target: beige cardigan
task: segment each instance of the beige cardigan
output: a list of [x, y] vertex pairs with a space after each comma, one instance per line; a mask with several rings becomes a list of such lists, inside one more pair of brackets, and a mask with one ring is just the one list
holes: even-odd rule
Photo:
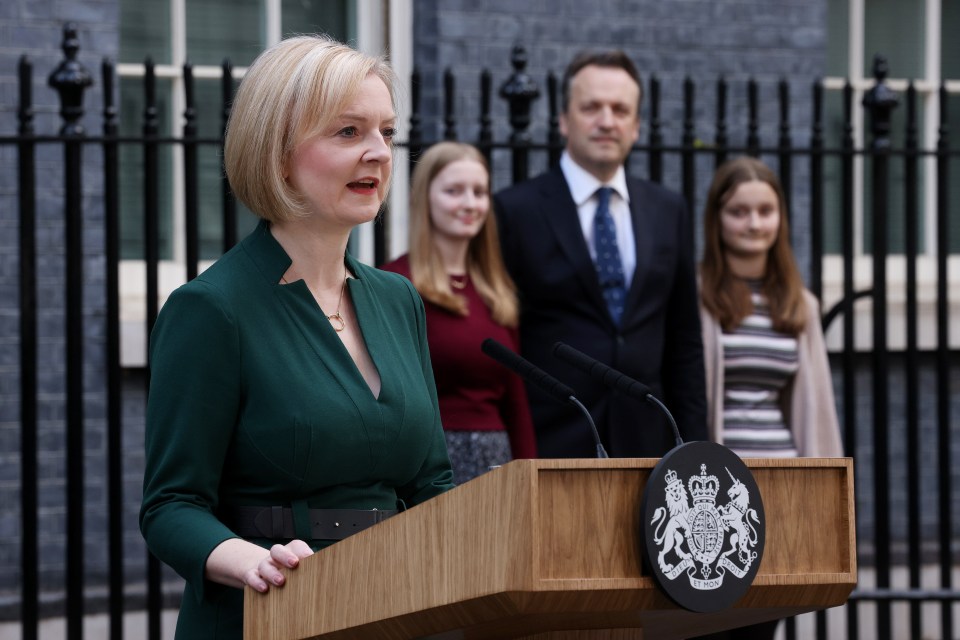
[[[844, 455], [836, 411], [829, 366], [821, 324], [818, 300], [805, 288], [804, 295], [808, 316], [805, 329], [798, 337], [798, 370], [782, 397], [783, 414], [793, 434], [795, 445], [801, 457], [840, 457]], [[720, 339], [721, 330], [719, 324], [701, 305], [700, 310], [702, 328], [706, 381], [708, 433], [714, 442], [723, 442], [723, 396], [724, 378], [722, 345]]]

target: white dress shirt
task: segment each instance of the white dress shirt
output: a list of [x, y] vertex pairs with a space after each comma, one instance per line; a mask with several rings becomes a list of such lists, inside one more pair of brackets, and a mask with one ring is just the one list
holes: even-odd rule
[[624, 170], [621, 165], [613, 178], [608, 183], [602, 183], [580, 166], [564, 151], [560, 160], [560, 167], [577, 208], [582, 231], [592, 260], [596, 263], [596, 253], [594, 243], [594, 220], [597, 204], [596, 190], [605, 185], [613, 189], [609, 207], [616, 229], [618, 249], [622, 263], [625, 282], [625, 287], [629, 290], [636, 264], [636, 249], [629, 204], [629, 197]]

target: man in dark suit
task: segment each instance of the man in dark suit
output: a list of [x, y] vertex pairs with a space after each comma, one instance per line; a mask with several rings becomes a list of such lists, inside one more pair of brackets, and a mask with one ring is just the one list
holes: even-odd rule
[[[553, 345], [560, 340], [645, 384], [673, 413], [684, 441], [706, 440], [704, 372], [690, 214], [681, 196], [650, 182], [626, 177], [623, 164], [639, 135], [640, 81], [636, 67], [622, 51], [578, 54], [568, 66], [562, 84], [561, 130], [567, 141], [559, 166], [538, 177], [499, 192], [494, 198], [505, 260], [521, 296], [521, 347], [524, 357], [572, 387], [593, 416], [607, 452], [614, 457], [662, 457], [674, 444], [671, 428], [659, 407], [610, 389], [552, 356]], [[541, 457], [593, 457], [596, 451], [589, 427], [580, 413], [532, 388], [529, 395]]]

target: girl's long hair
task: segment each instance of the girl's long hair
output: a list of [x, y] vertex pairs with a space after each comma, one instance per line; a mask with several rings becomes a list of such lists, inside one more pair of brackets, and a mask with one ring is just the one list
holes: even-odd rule
[[803, 296], [803, 283], [790, 245], [785, 196], [778, 177], [767, 165], [755, 158], [744, 156], [727, 161], [717, 169], [707, 197], [704, 215], [704, 254], [700, 269], [702, 303], [725, 331], [733, 331], [753, 310], [749, 286], [732, 273], [725, 258], [725, 247], [722, 240], [721, 214], [724, 206], [741, 183], [758, 180], [771, 186], [778, 198], [780, 221], [777, 236], [769, 251], [761, 288], [768, 301], [773, 329], [795, 336], [804, 331], [807, 311]]
[[[409, 258], [412, 282], [423, 298], [449, 311], [467, 316], [468, 310], [466, 297], [451, 290], [449, 277], [433, 244], [435, 231], [430, 214], [430, 186], [436, 176], [451, 163], [461, 160], [476, 161], [484, 167], [489, 184], [489, 169], [485, 157], [473, 145], [445, 141], [433, 145], [422, 155], [413, 172], [411, 187], [409, 222], [410, 239]], [[519, 308], [515, 286], [507, 271], [502, 257], [491, 197], [491, 208], [481, 229], [470, 242], [467, 255], [467, 274], [481, 298], [490, 310], [493, 320], [503, 326], [514, 328], [518, 325]]]

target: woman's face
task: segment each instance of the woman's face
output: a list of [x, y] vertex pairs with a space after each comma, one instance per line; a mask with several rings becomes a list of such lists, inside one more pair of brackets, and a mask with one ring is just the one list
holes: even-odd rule
[[439, 172], [430, 183], [429, 194], [430, 217], [436, 234], [448, 240], [470, 240], [478, 234], [487, 218], [490, 210], [489, 180], [486, 168], [476, 160], [462, 159], [450, 163]]
[[777, 239], [781, 217], [778, 197], [776, 192], [768, 183], [758, 180], [752, 180], [739, 184], [723, 205], [720, 212], [721, 226], [721, 238], [726, 252], [742, 258], [765, 256]]
[[386, 195], [392, 168], [392, 144], [396, 119], [389, 90], [380, 78], [371, 74], [362, 82], [354, 99], [327, 128], [301, 142], [292, 153], [286, 177], [292, 186], [300, 193], [315, 217], [334, 225], [352, 227], [375, 218]]

